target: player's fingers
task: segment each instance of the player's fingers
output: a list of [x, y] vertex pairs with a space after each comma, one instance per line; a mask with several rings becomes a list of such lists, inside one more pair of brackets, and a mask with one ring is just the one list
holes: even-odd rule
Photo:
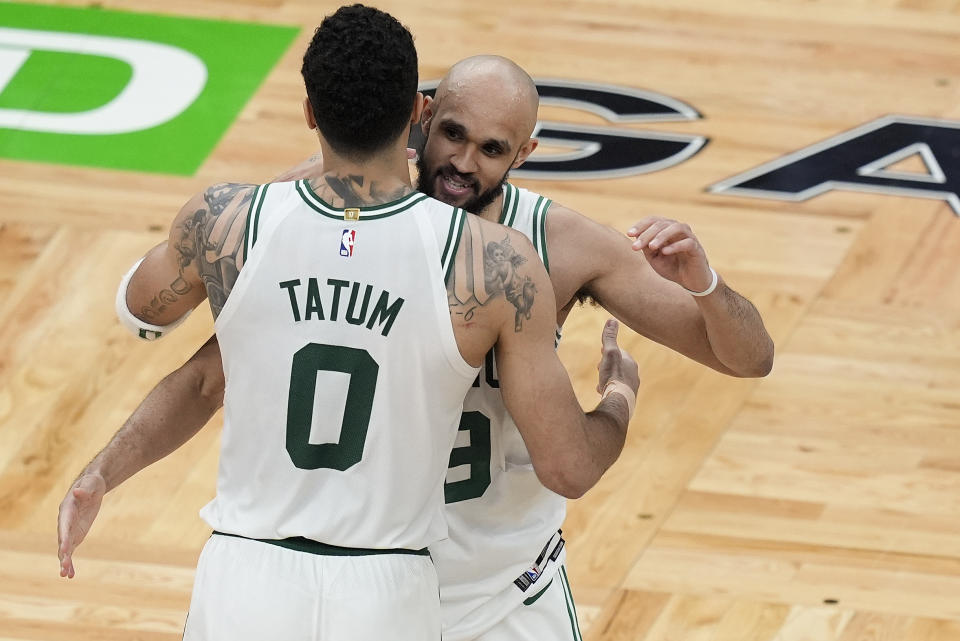
[[689, 227], [683, 223], [673, 222], [662, 229], [657, 233], [655, 237], [650, 240], [649, 244], [650, 248], [657, 250], [672, 241], [680, 238], [689, 237], [692, 233]]
[[666, 245], [661, 249], [661, 253], [668, 255], [683, 253], [692, 253], [698, 248], [698, 242], [691, 238], [683, 238], [683, 239]]
[[68, 557], [60, 562], [60, 576], [72, 579], [75, 575], [75, 569], [72, 563], [72, 559]]
[[66, 577], [73, 574], [72, 556], [73, 546], [68, 537], [64, 537], [60, 543], [58, 549], [58, 556], [60, 564], [60, 577]]
[[618, 350], [617, 340], [619, 327], [619, 323], [616, 319], [610, 318], [606, 322], [602, 331], [601, 339], [602, 343], [602, 348], [605, 354], [609, 350]]
[[406, 148], [407, 159], [412, 160], [416, 158], [417, 156], [417, 152], [415, 149], [411, 148]]
[[74, 546], [71, 534], [72, 526], [71, 518], [62, 518], [58, 524], [58, 556], [61, 560], [71, 555]]
[[619, 324], [615, 319], [609, 319], [606, 323], [603, 330], [601, 339], [602, 353], [600, 362], [598, 366], [599, 372], [597, 389], [598, 393], [602, 393], [604, 387], [612, 376], [619, 373], [621, 355], [621, 351], [617, 343], [617, 339]]
[[58, 546], [62, 547], [69, 534], [70, 525], [74, 519], [76, 511], [74, 504], [70, 501], [65, 501], [60, 507], [58, 515]]
[[667, 220], [660, 216], [648, 216], [639, 220], [630, 227], [626, 232], [628, 236], [635, 237], [641, 234], [653, 224]]
[[649, 243], [659, 232], [670, 224], [670, 221], [659, 220], [650, 225], [636, 237], [636, 239], [633, 243], [633, 248], [638, 250], [647, 247]]

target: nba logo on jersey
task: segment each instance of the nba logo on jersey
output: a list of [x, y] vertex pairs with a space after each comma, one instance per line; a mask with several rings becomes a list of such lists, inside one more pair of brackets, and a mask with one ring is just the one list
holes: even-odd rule
[[356, 230], [349, 230], [345, 229], [342, 233], [340, 247], [340, 255], [344, 257], [351, 257], [353, 254], [356, 235]]

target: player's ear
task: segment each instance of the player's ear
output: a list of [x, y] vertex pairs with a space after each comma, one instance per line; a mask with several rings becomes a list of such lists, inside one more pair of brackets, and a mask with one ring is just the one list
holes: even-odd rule
[[311, 102], [310, 103], [309, 97], [305, 97], [303, 101], [303, 111], [306, 123], [310, 130], [316, 130], [317, 126]]
[[429, 131], [429, 126], [435, 112], [435, 101], [433, 97], [429, 96], [425, 96], [421, 119], [420, 118], [421, 129], [425, 132]]
[[534, 138], [530, 138], [521, 147], [516, 159], [510, 168], [515, 169], [522, 165], [533, 151], [536, 149], [539, 143], [538, 139]]
[[425, 102], [424, 96], [421, 92], [417, 92], [414, 99], [413, 109], [411, 115], [411, 124], [416, 124], [420, 122], [423, 114]]

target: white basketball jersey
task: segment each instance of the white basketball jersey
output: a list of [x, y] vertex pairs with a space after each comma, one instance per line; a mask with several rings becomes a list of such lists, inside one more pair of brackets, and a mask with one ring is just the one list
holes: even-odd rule
[[479, 372], [463, 360], [457, 347], [447, 305], [444, 274], [452, 262], [465, 213], [415, 192], [387, 205], [344, 210], [329, 206], [303, 181], [259, 186], [248, 215], [245, 264], [215, 325], [225, 372], [224, 423], [216, 497], [200, 513], [214, 530], [250, 538], [273, 539], [301, 537], [340, 547], [420, 549], [447, 536], [443, 513], [443, 482], [461, 414], [462, 399]]
[[[468, 621], [495, 621], [501, 613], [488, 610], [514, 606], [549, 583], [551, 574], [540, 570], [548, 564], [551, 571], [561, 563], [563, 550], [555, 536], [565, 517], [566, 499], [544, 487], [537, 478], [528, 453], [516, 425], [504, 407], [492, 351], [464, 400], [464, 412], [445, 487], [450, 538], [430, 547], [440, 580], [445, 638], [461, 638], [457, 626]], [[532, 242], [545, 266], [549, 269], [545, 232], [545, 219], [551, 200], [506, 183], [500, 222], [525, 234]], [[516, 583], [514, 603], [490, 599]], [[554, 552], [554, 563], [546, 564], [546, 557]]]

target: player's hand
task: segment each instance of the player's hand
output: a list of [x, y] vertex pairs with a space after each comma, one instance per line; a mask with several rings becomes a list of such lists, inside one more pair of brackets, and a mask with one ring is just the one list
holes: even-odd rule
[[611, 318], [606, 322], [601, 334], [601, 359], [598, 365], [599, 373], [597, 391], [602, 394], [609, 381], [616, 380], [625, 383], [636, 393], [640, 383], [638, 368], [636, 363], [629, 353], [619, 347], [617, 340], [619, 325], [618, 321]]
[[106, 491], [106, 482], [100, 474], [83, 474], [70, 488], [60, 505], [58, 519], [58, 556], [60, 560], [60, 577], [74, 578], [75, 572], [72, 560], [72, 555], [77, 546], [83, 541], [98, 514], [101, 503]]
[[705, 251], [688, 224], [660, 217], [647, 217], [634, 224], [627, 232], [628, 236], [635, 238], [632, 246], [635, 251], [642, 251], [651, 267], [662, 277], [677, 283], [688, 290], [699, 292], [708, 289], [713, 281]]

